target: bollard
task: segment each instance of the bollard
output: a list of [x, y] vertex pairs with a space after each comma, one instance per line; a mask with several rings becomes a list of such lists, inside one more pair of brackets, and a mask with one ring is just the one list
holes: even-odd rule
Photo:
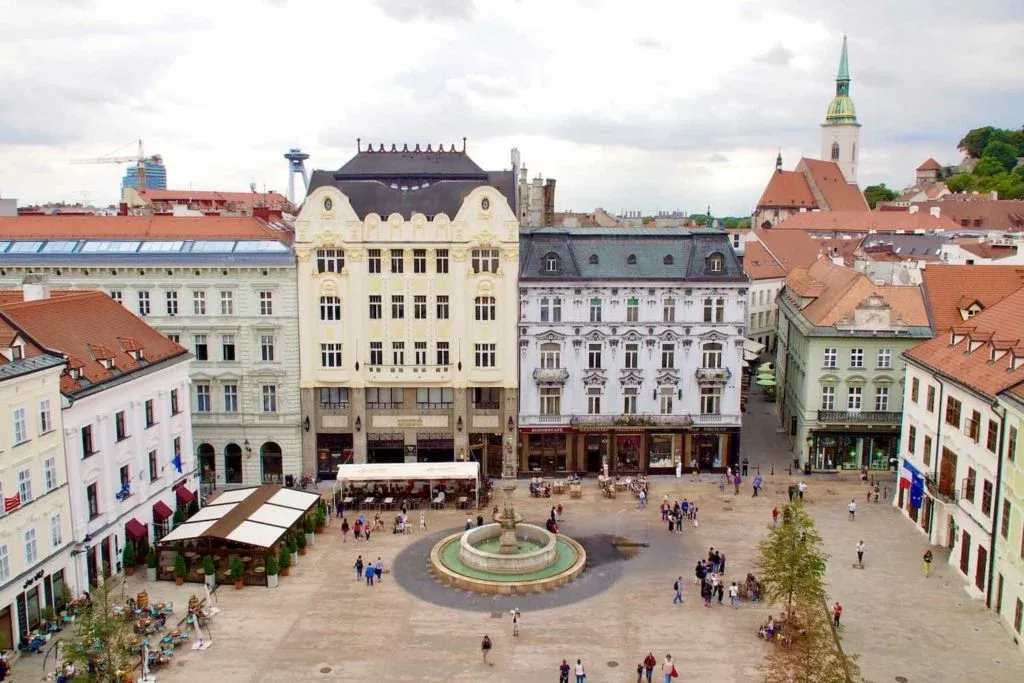
[[884, 498], [888, 499], [888, 486], [884, 487]]
[[757, 469], [757, 474], [760, 475], [760, 463], [758, 463], [756, 467]]
[[774, 463], [772, 463], [771, 466], [771, 476], [774, 476]]

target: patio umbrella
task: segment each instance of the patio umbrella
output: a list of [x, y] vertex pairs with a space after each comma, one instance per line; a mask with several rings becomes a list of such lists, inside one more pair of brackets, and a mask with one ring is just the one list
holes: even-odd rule
[[768, 379], [774, 380], [776, 376], [772, 372], [760, 373], [756, 375], [757, 380]]
[[765, 377], [767, 378], [761, 378], [757, 380], [757, 384], [761, 386], [769, 387], [773, 387], [777, 385], [777, 383], [774, 379]]

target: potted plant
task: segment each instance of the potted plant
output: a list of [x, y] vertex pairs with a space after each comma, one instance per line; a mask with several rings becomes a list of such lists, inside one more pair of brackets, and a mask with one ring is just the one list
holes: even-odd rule
[[151, 547], [146, 557], [147, 573], [147, 581], [157, 581], [157, 572], [158, 558], [155, 550]]
[[180, 508], [174, 512], [172, 520], [174, 529], [176, 528], [186, 521], [185, 511]]
[[295, 541], [299, 555], [307, 555], [307, 538], [312, 534], [297, 534]]
[[186, 517], [191, 517], [196, 514], [199, 510], [199, 503], [198, 499], [194, 498], [188, 505]]
[[267, 584], [268, 588], [276, 588], [279, 582], [278, 575], [278, 564], [276, 559], [273, 554], [267, 556], [265, 563], [265, 569], [267, 577]]
[[134, 547], [131, 543], [127, 543], [124, 548], [122, 554], [122, 563], [125, 575], [130, 576], [134, 575], [135, 571], [136, 559]]
[[202, 564], [205, 582], [212, 590], [216, 584], [216, 567], [213, 559], [210, 555], [206, 555], [203, 559]]
[[241, 558], [236, 556], [232, 561], [230, 570], [232, 579], [234, 581], [235, 589], [238, 590], [242, 589], [244, 582], [243, 578], [244, 576], [244, 566]]
[[174, 560], [174, 567], [173, 571], [175, 579], [175, 586], [182, 586], [187, 573], [187, 569], [185, 557], [180, 553], [176, 553]]
[[298, 566], [298, 547], [294, 535], [289, 535], [287, 541], [287, 546], [290, 556], [290, 566]]
[[291, 555], [286, 545], [282, 545], [279, 555], [280, 572], [280, 576], [289, 576], [290, 559]]
[[314, 542], [314, 536], [316, 528], [316, 523], [312, 514], [306, 516], [303, 521], [303, 528], [306, 545], [312, 545]]
[[315, 533], [319, 534], [324, 532], [327, 520], [326, 510], [321, 506], [319, 506], [314, 515]]

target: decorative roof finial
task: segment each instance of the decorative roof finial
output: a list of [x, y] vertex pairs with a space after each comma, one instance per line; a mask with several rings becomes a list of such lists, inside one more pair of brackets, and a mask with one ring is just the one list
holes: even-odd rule
[[776, 161], [776, 169], [778, 173], [782, 171], [783, 162], [781, 153], [781, 149], [780, 147]]
[[357, 153], [361, 151], [361, 138], [357, 137]]
[[841, 54], [841, 58], [837, 77], [837, 81], [844, 81], [849, 82], [850, 80], [848, 62], [848, 58], [847, 37], [844, 33]]
[[464, 136], [462, 139], [463, 143], [462, 148], [462, 152], [465, 153], [466, 151], [466, 144], [467, 138]]

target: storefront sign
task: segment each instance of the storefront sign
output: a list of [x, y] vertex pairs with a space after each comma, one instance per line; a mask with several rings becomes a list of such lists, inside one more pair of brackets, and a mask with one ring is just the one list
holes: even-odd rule
[[705, 427], [703, 428], [695, 429], [694, 432], [697, 433], [728, 433], [733, 430], [727, 427]]
[[532, 433], [543, 434], [541, 433], [552, 434], [566, 434], [571, 433], [572, 430], [564, 428], [535, 427], [522, 427], [519, 432], [528, 434]]
[[397, 426], [400, 428], [410, 428], [423, 426], [423, 420], [419, 417], [397, 417]]

